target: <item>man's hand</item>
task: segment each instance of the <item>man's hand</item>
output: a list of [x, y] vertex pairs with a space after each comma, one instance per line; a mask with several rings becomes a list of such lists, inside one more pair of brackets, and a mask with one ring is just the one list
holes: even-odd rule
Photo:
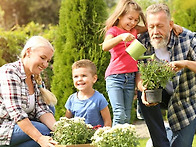
[[155, 106], [159, 103], [151, 103], [147, 102], [146, 98], [145, 89], [142, 93], [141, 100], [142, 98], [142, 103], [147, 106], [149, 107], [151, 106]]

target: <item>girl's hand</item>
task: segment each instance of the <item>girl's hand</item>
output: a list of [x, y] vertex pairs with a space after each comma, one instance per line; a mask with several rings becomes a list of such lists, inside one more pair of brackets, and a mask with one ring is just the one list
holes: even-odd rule
[[47, 136], [42, 135], [42, 137], [41, 135], [37, 141], [38, 144], [42, 147], [55, 147], [56, 143], [57, 144], [59, 143], [55, 141], [51, 138], [53, 137]]
[[181, 32], [182, 34], [183, 28], [182, 27], [176, 24], [173, 25], [173, 30], [176, 36], [177, 35], [178, 36]]
[[132, 40], [135, 39], [135, 36], [130, 33], [122, 33], [124, 34], [120, 34], [122, 41], [123, 41], [127, 42]]

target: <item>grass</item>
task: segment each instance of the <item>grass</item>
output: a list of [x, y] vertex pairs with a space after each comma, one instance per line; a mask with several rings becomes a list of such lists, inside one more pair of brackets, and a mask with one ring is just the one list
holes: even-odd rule
[[[139, 141], [140, 144], [139, 147], [146, 147], [146, 144], [149, 138], [140, 138]], [[195, 134], [192, 146], [195, 147], [196, 147], [196, 136]]]

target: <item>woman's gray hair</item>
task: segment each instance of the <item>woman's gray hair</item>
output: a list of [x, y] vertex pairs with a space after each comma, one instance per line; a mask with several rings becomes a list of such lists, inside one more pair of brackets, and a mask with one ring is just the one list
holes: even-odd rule
[[150, 6], [146, 9], [146, 18], [148, 14], [153, 14], [158, 12], [163, 11], [165, 12], [169, 19], [171, 19], [171, 16], [169, 8], [166, 4], [160, 3], [156, 3], [158, 4], [154, 4]]
[[46, 39], [41, 36], [32, 36], [26, 43], [21, 53], [21, 58], [24, 58], [26, 55], [26, 51], [29, 47], [30, 48], [33, 50], [37, 48], [42, 47], [51, 48], [54, 52], [54, 49], [50, 42]]

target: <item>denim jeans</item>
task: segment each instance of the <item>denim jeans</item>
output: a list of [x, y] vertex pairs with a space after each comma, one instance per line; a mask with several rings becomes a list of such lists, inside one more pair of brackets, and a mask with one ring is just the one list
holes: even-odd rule
[[[154, 147], [169, 147], [170, 145], [170, 143], [167, 136], [166, 130], [165, 128], [163, 119], [161, 111], [161, 104], [159, 104], [155, 106], [148, 107], [142, 103], [141, 96], [142, 93], [139, 90], [138, 93], [138, 98], [140, 107], [144, 118], [148, 128], [152, 141]], [[163, 101], [168, 101], [165, 99], [170, 99], [170, 95], [164, 90], [163, 89], [162, 95]]]
[[[40, 145], [36, 142], [20, 129], [20, 127], [16, 124], [14, 127], [12, 135], [10, 145], [8, 146], [13, 147], [40, 147]], [[35, 128], [37, 128], [41, 134], [47, 136], [51, 136], [51, 131], [47, 126], [42, 123], [37, 121], [31, 120], [31, 122]], [[49, 106], [49, 107], [53, 113], [54, 115], [55, 113], [55, 107], [53, 106]], [[1, 146], [0, 147], [9, 147], [5, 145]]]
[[[17, 124], [16, 124], [14, 128], [13, 135], [12, 133], [11, 144], [9, 145], [16, 147], [40, 147], [38, 143], [31, 139], [27, 134], [23, 132]], [[51, 136], [50, 132], [52, 131], [47, 127], [47, 126], [40, 122], [35, 121], [31, 121], [31, 122], [35, 128], [36, 128], [40, 131], [42, 135]]]
[[110, 101], [112, 107], [113, 115], [113, 126], [117, 124], [119, 124], [130, 123], [131, 113], [132, 104], [134, 95], [135, 87], [135, 73], [127, 73], [125, 74], [117, 74], [111, 75], [106, 78], [106, 88]]
[[189, 125], [182, 129], [178, 131], [173, 132], [173, 137], [171, 143], [171, 147], [192, 147], [193, 139], [196, 129], [196, 117]]

